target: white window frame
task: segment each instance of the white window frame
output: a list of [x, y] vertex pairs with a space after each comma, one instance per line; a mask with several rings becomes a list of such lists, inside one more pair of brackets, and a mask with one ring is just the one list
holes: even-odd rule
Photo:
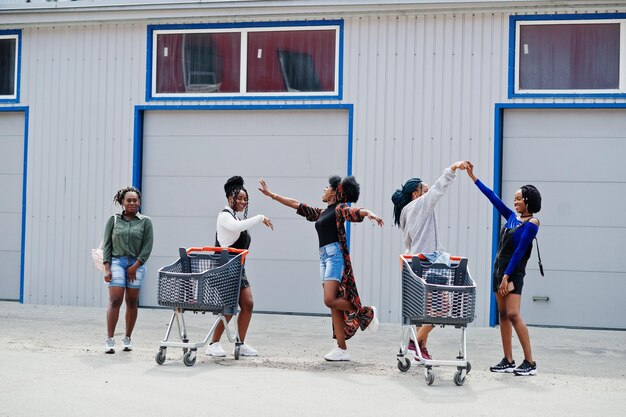
[[[150, 95], [152, 99], [192, 99], [241, 98], [257, 97], [262, 98], [315, 97], [335, 97], [339, 95], [340, 49], [340, 25], [312, 25], [310, 26], [290, 26], [235, 28], [177, 29], [157, 29], [152, 32], [152, 48], [151, 90]], [[330, 91], [271, 92], [247, 92], [247, 68], [248, 34], [256, 32], [303, 31], [318, 31], [321, 30], [335, 31], [335, 57], [334, 80], [334, 89]], [[168, 34], [188, 34], [191, 33], [241, 33], [240, 60], [240, 92], [208, 93], [185, 92], [177, 93], [156, 93], [157, 47], [157, 39], [159, 35]]]
[[0, 39], [14, 39], [16, 43], [15, 51], [14, 64], [14, 87], [12, 95], [0, 95], [0, 101], [10, 101], [17, 100], [18, 96], [18, 86], [19, 81], [18, 77], [19, 73], [19, 63], [20, 41], [20, 36], [17, 34], [2, 34], [0, 31]]
[[[626, 94], [626, 19], [585, 19], [577, 20], [573, 19], [571, 20], [517, 20], [515, 30], [515, 37], [514, 66], [515, 70], [514, 77], [514, 95], [539, 95], [543, 96], [578, 95], [589, 95]], [[619, 87], [616, 89], [562, 89], [555, 90], [545, 89], [520, 89], [519, 85], [520, 67], [520, 52], [524, 46], [521, 43], [521, 27], [527, 25], [553, 25], [592, 24], [603, 24], [601, 23], [620, 24], [620, 51], [619, 74]]]

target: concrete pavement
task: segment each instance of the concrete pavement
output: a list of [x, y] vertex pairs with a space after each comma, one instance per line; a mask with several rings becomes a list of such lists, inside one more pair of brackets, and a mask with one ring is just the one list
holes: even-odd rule
[[[152, 416], [156, 415], [319, 416], [338, 414], [381, 416], [426, 412], [446, 416], [486, 416], [506, 414], [510, 416], [623, 416], [626, 403], [626, 332], [564, 329], [531, 328], [530, 333], [539, 374], [535, 377], [519, 377], [489, 373], [488, 367], [502, 358], [498, 328], [468, 328], [468, 356], [473, 368], [463, 386], [457, 387], [452, 380], [455, 368], [437, 368], [435, 383], [428, 387], [418, 366], [403, 374], [397, 369], [395, 356], [402, 326], [384, 323], [377, 334], [358, 333], [348, 344], [353, 360], [348, 363], [327, 363], [322, 357], [332, 346], [329, 318], [258, 314], [254, 316], [247, 340], [261, 354], [255, 358], [209, 358], [200, 351], [195, 366], [187, 368], [182, 361], [182, 350], [169, 348], [165, 365], [156, 365], [154, 357], [164, 333], [172, 310], [141, 309], [133, 338], [134, 352], [122, 352], [120, 347], [124, 329], [122, 312], [116, 333], [117, 351], [112, 355], [103, 354], [105, 334], [105, 309], [93, 308], [23, 305], [0, 301], [0, 416]], [[454, 359], [461, 331], [447, 327], [434, 329], [428, 347], [435, 358]], [[191, 341], [203, 339], [215, 316], [185, 313]], [[520, 345], [514, 340], [516, 359], [521, 362]], [[224, 347], [230, 352], [233, 348], [223, 337]]]

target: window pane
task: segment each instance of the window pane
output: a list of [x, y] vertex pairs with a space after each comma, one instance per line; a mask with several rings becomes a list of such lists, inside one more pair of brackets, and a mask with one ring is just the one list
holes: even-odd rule
[[248, 92], [259, 92], [314, 91], [318, 92], [335, 91], [335, 30], [295, 30], [293, 31], [253, 32], [248, 33], [248, 59], [247, 88]]
[[619, 69], [620, 27], [619, 23], [612, 24], [572, 24], [538, 25], [521, 25], [520, 30], [519, 61], [519, 89], [546, 89], [550, 90], [569, 89], [617, 89], [619, 85]]
[[5, 96], [11, 96], [15, 95], [15, 77], [16, 39], [0, 39], [0, 95]]
[[183, 34], [157, 34], [156, 93], [231, 93], [240, 91], [240, 33], [187, 33]]

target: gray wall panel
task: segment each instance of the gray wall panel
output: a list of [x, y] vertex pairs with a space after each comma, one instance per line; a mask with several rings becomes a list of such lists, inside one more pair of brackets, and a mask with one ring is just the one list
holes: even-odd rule
[[[470, 10], [448, 13], [420, 10], [394, 15], [392, 11], [332, 15], [328, 10], [318, 16], [344, 19], [343, 97], [339, 102], [354, 105], [353, 134], [353, 172], [363, 187], [359, 204], [372, 209], [388, 223], [382, 230], [367, 223], [353, 226], [351, 246], [355, 271], [364, 301], [379, 306], [384, 321], [400, 321], [400, 300], [398, 256], [403, 250], [401, 235], [392, 225], [391, 193], [410, 177], [419, 176], [432, 184], [452, 161], [471, 158], [482, 181], [491, 186], [494, 178], [493, 159], [494, 103], [526, 101], [507, 97], [509, 11]], [[110, 203], [116, 190], [132, 181], [134, 106], [145, 104], [146, 32], [147, 20], [140, 23], [116, 23], [114, 19], [128, 17], [122, 11], [111, 14], [89, 10], [73, 12], [77, 23], [54, 25], [54, 14], [30, 15], [28, 22], [44, 19], [48, 24], [23, 27], [21, 104], [30, 108], [25, 276], [25, 302], [36, 303], [102, 306], [107, 304], [107, 290], [89, 258], [89, 249], [98, 245], [106, 218], [118, 208]], [[442, 239], [450, 252], [467, 256], [478, 286], [477, 325], [487, 325], [489, 314], [492, 219], [490, 205], [462, 173], [437, 208]], [[290, 181], [287, 174], [275, 169], [283, 154], [271, 158], [258, 147], [253, 152], [269, 162], [261, 169], [248, 171], [247, 166], [235, 166], [247, 178], [249, 190], [258, 176], [266, 176], [276, 191], [315, 203], [329, 173], [310, 173], [319, 179]], [[347, 135], [347, 124], [324, 115], [317, 119], [313, 112], [280, 141], [308, 130], [341, 127], [338, 136]], [[251, 213], [263, 212], [280, 223], [294, 215], [251, 193]], [[234, 135], [256, 135], [257, 126], [280, 124], [271, 111], [260, 117], [241, 120]], [[208, 117], [197, 126], [177, 125], [182, 140], [187, 129], [215, 132], [235, 140], [229, 122], [211, 123]], [[234, 101], [190, 101], [183, 104], [337, 104], [337, 100]], [[172, 216], [180, 203], [174, 199], [155, 206], [152, 194], [143, 196], [147, 215]], [[181, 179], [202, 189], [220, 186], [222, 172], [206, 171], [185, 174], [207, 177], [203, 180]], [[142, 11], [141, 17], [159, 16], [161, 23], [214, 22], [213, 12], [175, 20], [153, 11]], [[309, 146], [304, 153], [313, 161], [301, 160], [291, 168], [312, 167], [322, 155]], [[214, 206], [191, 203], [190, 212], [211, 213], [223, 205], [216, 196]], [[163, 111], [158, 118], [166, 126], [180, 121], [180, 113]], [[151, 123], [148, 111], [145, 125], [147, 138], [160, 133], [161, 126]], [[565, 124], [562, 136], [575, 140], [577, 128]], [[533, 162], [538, 167], [548, 163], [548, 151]], [[167, 155], [150, 155], [147, 148], [143, 159], [167, 160]], [[580, 13], [611, 12], [617, 10], [591, 10], [570, 7]], [[291, 18], [276, 12], [270, 20], [283, 21]], [[538, 7], [531, 12], [555, 13], [554, 9]], [[169, 188], [170, 195], [180, 199], [185, 193]], [[594, 118], [583, 123], [602, 125], [606, 122]], [[221, 16], [220, 21], [242, 21], [232, 16]], [[587, 181], [596, 181], [597, 170], [588, 174]], [[180, 101], [158, 102], [178, 107]], [[566, 101], [534, 99], [537, 103]], [[143, 181], [155, 180], [145, 171]], [[237, 112], [225, 111], [226, 119]], [[223, 196], [220, 188], [214, 195]], [[598, 99], [593, 102], [617, 101]], [[583, 99], [568, 100], [583, 103]]]

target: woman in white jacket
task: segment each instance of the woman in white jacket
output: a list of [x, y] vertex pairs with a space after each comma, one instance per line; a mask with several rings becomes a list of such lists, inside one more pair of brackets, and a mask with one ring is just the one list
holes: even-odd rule
[[[223, 247], [230, 247], [240, 249], [249, 249], [251, 238], [247, 230], [254, 225], [262, 223], [273, 230], [273, 225], [270, 219], [260, 214], [247, 219], [248, 205], [248, 194], [244, 186], [244, 179], [239, 176], [230, 177], [224, 186], [228, 204], [219, 214], [217, 219], [216, 246]], [[253, 306], [253, 296], [244, 270], [242, 280], [239, 300], [238, 329], [240, 338], [243, 343], [240, 347], [240, 356], [257, 356], [257, 351], [244, 342], [252, 314]], [[224, 330], [224, 325], [220, 322], [215, 331], [211, 342], [206, 351], [208, 356], [225, 357], [226, 353], [219, 342]], [[244, 219], [240, 220], [237, 216], [236, 212], [244, 212]], [[227, 316], [228, 321], [232, 316]]]
[[[394, 205], [394, 223], [400, 227], [404, 235], [405, 253], [411, 254], [441, 252], [444, 248], [439, 237], [435, 207], [455, 178], [457, 169], [465, 170], [466, 166], [466, 161], [459, 161], [445, 169], [442, 175], [431, 187], [419, 178], [413, 178], [407, 181], [400, 189], [396, 190], [392, 196], [392, 201]], [[423, 359], [431, 359], [426, 346], [428, 336], [433, 327], [432, 325], [418, 327], [417, 340]], [[409, 350], [417, 351], [413, 340], [409, 341]]]

